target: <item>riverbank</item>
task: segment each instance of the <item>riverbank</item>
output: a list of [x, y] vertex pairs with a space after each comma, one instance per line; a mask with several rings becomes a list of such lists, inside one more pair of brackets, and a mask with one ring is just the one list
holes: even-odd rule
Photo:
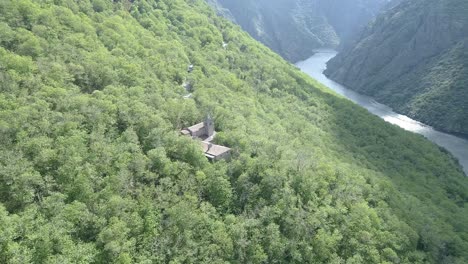
[[326, 63], [338, 54], [333, 50], [317, 50], [315, 54], [308, 59], [294, 64], [304, 72], [331, 89], [337, 93], [342, 95], [376, 115], [388, 122], [398, 126], [408, 131], [422, 135], [432, 142], [445, 149], [456, 158], [463, 169], [466, 175], [468, 175], [468, 136], [460, 136], [435, 130], [431, 127], [404, 115], [394, 112], [392, 108], [377, 102], [372, 98], [368, 96], [362, 95], [330, 79], [322, 73], [326, 70]]

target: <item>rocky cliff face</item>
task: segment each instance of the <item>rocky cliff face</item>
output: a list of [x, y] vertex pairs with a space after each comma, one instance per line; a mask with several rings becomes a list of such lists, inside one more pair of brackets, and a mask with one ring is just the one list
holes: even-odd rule
[[325, 73], [333, 79], [357, 91], [374, 97], [379, 101], [389, 105], [397, 110], [442, 130], [451, 132], [468, 134], [468, 2], [463, 0], [404, 0], [400, 4], [384, 13], [364, 31], [356, 42], [348, 47], [335, 58], [328, 63], [328, 69]]
[[244, 0], [208, 0], [218, 11], [222, 9], [229, 11], [229, 16], [233, 17], [238, 24], [255, 38], [268, 46], [286, 59], [293, 62], [304, 59], [313, 54], [313, 50], [320, 48], [337, 48], [341, 43], [357, 33], [362, 27], [368, 23], [388, 0], [358, 0], [354, 1], [344, 0], [260, 0], [256, 1]]

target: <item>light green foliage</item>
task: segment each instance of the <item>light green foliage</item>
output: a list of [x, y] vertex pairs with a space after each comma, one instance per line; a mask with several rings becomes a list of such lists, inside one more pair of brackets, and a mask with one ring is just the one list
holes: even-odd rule
[[[406, 132], [382, 121], [344, 99], [336, 96], [211, 11], [203, 1], [182, 0], [138, 1], [9, 0], [0, 2], [0, 221], [0, 263], [364, 263], [463, 263], [468, 259], [467, 182], [455, 161], [443, 151], [423, 138]], [[216, 119], [216, 142], [232, 148], [232, 160], [210, 163], [204, 156], [198, 142], [179, 135], [178, 131], [203, 119], [209, 113]], [[185, 91], [182, 85], [186, 80], [193, 84], [193, 99], [184, 99]], [[188, 64], [194, 64], [193, 73], [187, 73]]]

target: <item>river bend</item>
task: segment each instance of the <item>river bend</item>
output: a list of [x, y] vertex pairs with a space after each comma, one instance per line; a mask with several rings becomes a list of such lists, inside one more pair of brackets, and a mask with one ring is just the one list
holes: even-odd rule
[[403, 115], [396, 113], [389, 107], [379, 103], [369, 96], [362, 95], [349, 89], [342, 85], [326, 77], [323, 73], [326, 68], [326, 63], [338, 53], [333, 50], [320, 50], [310, 58], [304, 61], [298, 62], [296, 66], [315, 79], [336, 92], [365, 108], [370, 112], [380, 117], [388, 122], [396, 125], [406, 130], [423, 135], [429, 140], [446, 149], [458, 159], [464, 170], [466, 175], [468, 175], [468, 140], [449, 134], [438, 131], [429, 126]]

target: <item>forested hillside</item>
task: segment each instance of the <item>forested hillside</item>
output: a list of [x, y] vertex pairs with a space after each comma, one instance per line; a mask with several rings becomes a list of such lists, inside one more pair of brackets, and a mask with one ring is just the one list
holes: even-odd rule
[[[466, 263], [468, 259], [468, 183], [457, 163], [446, 152], [423, 138], [386, 123], [345, 99], [335, 95], [241, 31], [239, 27], [219, 17], [202, 0], [138, 0], [132, 1], [78, 0], [2, 0], [0, 8], [0, 263]], [[179, 135], [181, 128], [201, 121], [208, 114], [214, 117], [217, 132], [215, 143], [233, 148], [231, 160], [211, 163], [205, 157], [198, 142]], [[192, 85], [192, 99], [185, 98], [184, 82]], [[189, 64], [195, 65], [191, 74], [186, 71]]]
[[439, 1], [435, 0], [403, 0], [401, 4], [380, 16], [362, 35], [355, 44], [346, 49], [328, 64], [328, 69], [325, 73], [331, 78], [346, 85], [350, 88], [374, 97], [379, 101], [391, 106], [396, 110], [441, 130], [468, 135], [468, 1], [460, 0]]
[[337, 48], [341, 42], [346, 42], [352, 39], [379, 11], [389, 0], [260, 0], [256, 1], [246, 0], [206, 0], [217, 9], [220, 14], [236, 22], [253, 37], [266, 45], [286, 59], [292, 62], [296, 62], [308, 58], [313, 54], [315, 49], [324, 48]]

